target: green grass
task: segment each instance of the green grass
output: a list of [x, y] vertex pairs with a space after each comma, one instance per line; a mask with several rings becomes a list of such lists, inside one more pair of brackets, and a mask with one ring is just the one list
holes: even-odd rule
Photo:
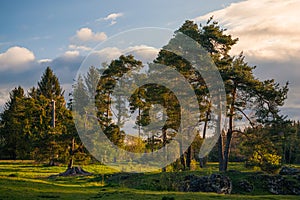
[[[180, 199], [236, 199], [295, 199], [296, 196], [292, 196], [270, 195], [258, 189], [252, 194], [240, 194], [222, 195], [211, 193], [188, 193], [168, 191], [166, 186], [178, 181], [181, 178], [190, 173], [201, 175], [205, 175], [217, 171], [218, 167], [216, 163], [210, 163], [208, 167], [200, 171], [190, 172], [147, 173], [143, 174], [131, 174], [119, 173], [105, 166], [95, 164], [82, 167], [86, 170], [95, 174], [88, 177], [63, 177], [49, 178], [49, 176], [65, 171], [66, 166], [54, 167], [47, 167], [40, 164], [37, 164], [32, 161], [0, 161], [0, 199], [70, 199], [74, 200], [79, 199], [134, 199]], [[231, 172], [227, 172], [234, 182], [248, 176], [254, 176], [255, 172], [244, 169], [240, 163], [231, 163], [229, 168], [245, 172], [238, 174]]]

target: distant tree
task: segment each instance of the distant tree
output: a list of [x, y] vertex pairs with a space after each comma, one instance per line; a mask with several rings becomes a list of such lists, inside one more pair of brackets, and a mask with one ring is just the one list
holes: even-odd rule
[[73, 109], [75, 106], [75, 110], [81, 115], [85, 113], [85, 108], [89, 103], [89, 97], [87, 88], [85, 83], [81, 75], [80, 74], [76, 82], [73, 86], [73, 90], [71, 94], [70, 93], [71, 98], [70, 102], [68, 106], [70, 110], [74, 110]]
[[0, 156], [4, 158], [15, 159], [29, 159], [31, 149], [29, 140], [30, 134], [27, 128], [28, 122], [26, 118], [25, 99], [26, 99], [23, 88], [19, 86], [11, 91], [10, 98], [4, 107], [4, 111], [1, 115], [0, 128], [0, 133], [2, 140], [3, 144], [2, 148], [2, 156]]
[[[77, 121], [77, 125], [80, 124], [84, 126], [86, 125], [86, 121], [89, 113], [88, 113], [90, 109], [94, 110], [95, 104], [97, 87], [99, 83], [100, 75], [99, 69], [95, 68], [96, 67], [91, 66], [86, 74], [80, 74], [77, 79], [77, 80], [73, 86], [72, 92], [70, 93], [71, 99], [68, 105], [69, 109], [73, 112], [73, 115], [85, 116], [80, 120], [82, 121]], [[70, 157], [68, 168], [72, 169], [74, 160], [88, 160], [91, 158], [89, 154], [83, 145], [78, 135], [77, 130], [74, 123], [68, 123], [69, 127], [72, 131], [73, 135], [69, 135], [71, 136], [69, 151]], [[79, 120], [79, 117], [76, 117], [76, 120]], [[92, 140], [95, 141], [95, 139]]]
[[93, 66], [91, 66], [88, 71], [85, 77], [84, 78], [88, 93], [91, 100], [94, 100], [96, 95], [97, 87], [100, 77], [100, 73], [98, 69]]
[[[97, 89], [96, 99], [95, 103], [96, 103], [98, 117], [100, 125], [102, 129], [106, 135], [115, 145], [122, 146], [124, 138], [124, 134], [121, 130], [120, 127], [112, 121], [112, 110], [111, 106], [114, 100], [117, 104], [116, 109], [119, 111], [118, 115], [121, 117], [123, 112], [121, 107], [124, 103], [121, 94], [117, 93], [113, 95], [113, 91], [116, 86], [117, 82], [121, 79], [121, 77], [131, 70], [141, 68], [142, 62], [134, 59], [132, 55], [125, 56], [121, 55], [118, 59], [112, 61], [107, 68], [103, 72], [100, 78]], [[119, 118], [118, 120], [119, 125], [121, 125], [121, 118]]]

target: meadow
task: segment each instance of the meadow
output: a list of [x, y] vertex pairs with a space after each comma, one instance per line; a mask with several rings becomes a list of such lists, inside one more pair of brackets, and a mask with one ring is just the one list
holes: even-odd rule
[[[197, 199], [270, 199], [274, 200], [291, 199], [298, 198], [294, 196], [273, 195], [260, 189], [258, 182], [252, 193], [246, 194], [240, 193], [237, 189], [233, 189], [232, 194], [227, 195], [211, 193], [191, 192], [186, 193], [180, 192], [169, 191], [168, 185], [172, 183], [177, 179], [191, 173], [199, 175], [207, 175], [217, 171], [217, 163], [209, 163], [207, 168], [195, 171], [187, 172], [169, 172], [163, 173], [155, 172], [151, 173], [135, 174], [120, 173], [103, 165], [93, 164], [83, 166], [84, 169], [94, 174], [91, 176], [58, 177], [51, 176], [65, 171], [66, 166], [60, 166], [50, 167], [30, 161], [0, 161], [0, 199], [70, 199], [74, 200], [79, 199], [148, 199], [161, 199], [165, 200], [180, 199], [188, 200]], [[234, 182], [246, 176], [255, 175], [256, 171], [245, 169], [241, 163], [231, 163], [231, 167], [232, 171], [227, 174]], [[235, 175], [235, 170], [243, 172]]]

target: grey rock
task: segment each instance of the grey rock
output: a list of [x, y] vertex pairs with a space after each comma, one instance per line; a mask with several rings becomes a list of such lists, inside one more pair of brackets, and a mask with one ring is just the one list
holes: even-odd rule
[[252, 192], [254, 188], [254, 186], [246, 180], [242, 180], [238, 182], [239, 186], [243, 191], [248, 192]]
[[221, 194], [230, 194], [232, 190], [232, 183], [229, 177], [223, 175], [217, 174], [213, 174], [209, 176], [203, 176], [189, 175], [185, 177], [184, 181], [180, 183], [179, 191], [190, 192], [215, 192]]
[[300, 169], [293, 168], [285, 166], [283, 167], [282, 167], [279, 173], [281, 175], [295, 175], [300, 174]]
[[275, 175], [277, 176], [270, 176], [266, 179], [268, 180], [268, 185], [267, 185], [270, 192], [274, 194], [287, 195], [300, 195], [300, 185], [299, 181], [296, 176], [291, 177], [287, 178], [280, 175]]

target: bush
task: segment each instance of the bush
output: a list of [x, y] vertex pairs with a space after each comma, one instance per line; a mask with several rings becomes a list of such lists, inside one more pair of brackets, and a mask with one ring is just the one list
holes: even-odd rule
[[194, 171], [198, 169], [198, 165], [195, 159], [193, 159], [192, 161], [191, 159], [190, 167], [190, 171]]
[[261, 170], [268, 173], [275, 173], [280, 169], [281, 165], [281, 156], [278, 155], [274, 153], [272, 154], [260, 149], [261, 150], [254, 151], [253, 155], [252, 156], [246, 164], [246, 167], [252, 167], [256, 166], [260, 167]]

